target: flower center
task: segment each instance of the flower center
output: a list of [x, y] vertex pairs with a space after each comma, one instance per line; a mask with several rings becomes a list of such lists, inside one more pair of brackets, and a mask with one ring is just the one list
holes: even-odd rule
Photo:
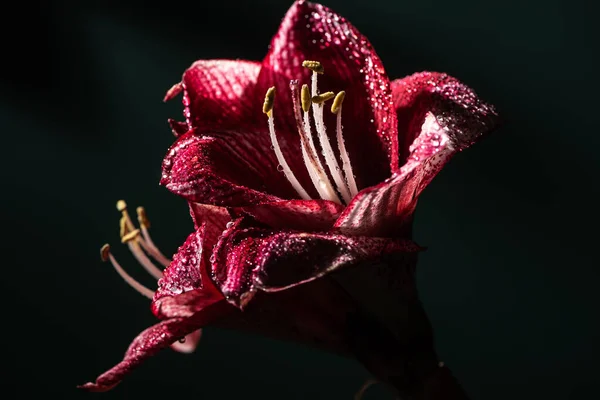
[[[143, 207], [136, 208], [140, 229], [136, 229], [127, 210], [127, 204], [122, 200], [117, 201], [117, 209], [121, 212], [122, 216], [120, 220], [120, 234], [122, 243], [126, 243], [134, 256], [146, 271], [152, 275], [156, 280], [160, 279], [163, 275], [162, 271], [151, 261], [147, 254], [164, 267], [166, 267], [170, 264], [170, 260], [164, 256], [162, 252], [156, 247], [151, 238], [149, 232], [150, 223]], [[154, 292], [137, 281], [126, 272], [117, 261], [110, 251], [110, 246], [106, 243], [101, 249], [101, 257], [103, 261], [110, 261], [117, 273], [134, 289], [149, 299], [153, 298]]]
[[[299, 136], [303, 159], [306, 168], [313, 184], [321, 199], [329, 200], [341, 204], [347, 204], [358, 192], [350, 161], [343, 138], [341, 118], [342, 114], [342, 104], [345, 97], [345, 91], [340, 91], [336, 96], [332, 91], [319, 94], [317, 82], [319, 74], [324, 74], [324, 69], [319, 61], [305, 61], [301, 64], [312, 71], [311, 89], [304, 83], [300, 92], [298, 81], [292, 80], [289, 85], [292, 93], [294, 115]], [[271, 141], [278, 161], [285, 176], [302, 199], [311, 199], [290, 168], [279, 146], [274, 126], [273, 109], [275, 93], [275, 87], [271, 87], [266, 93], [263, 111], [268, 117], [268, 123]], [[333, 98], [331, 110], [337, 116], [336, 129], [337, 144], [342, 164], [341, 169], [328, 137], [323, 116], [325, 103]], [[328, 176], [319, 156], [312, 133], [310, 112], [312, 104], [313, 120], [322, 155], [329, 172]]]

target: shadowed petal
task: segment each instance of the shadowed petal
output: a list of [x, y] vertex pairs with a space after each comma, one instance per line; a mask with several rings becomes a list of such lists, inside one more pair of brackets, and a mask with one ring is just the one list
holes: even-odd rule
[[252, 147], [261, 144], [249, 141], [240, 134], [215, 134], [211, 137], [197, 135], [193, 130], [180, 137], [170, 149], [163, 162], [163, 172], [161, 183], [174, 193], [183, 197], [188, 201], [221, 206], [238, 206], [279, 200], [278, 196], [293, 198], [297, 196], [289, 183], [277, 169], [277, 163], [267, 156], [261, 157], [261, 151], [273, 153], [268, 145], [263, 144], [267, 148], [262, 150]]
[[233, 210], [238, 214], [245, 214], [251, 216], [258, 221], [273, 228], [280, 229], [292, 229], [313, 231], [328, 230], [332, 227], [335, 221], [345, 207], [340, 204], [325, 200], [285, 200], [281, 201], [265, 203], [236, 208]]
[[224, 309], [231, 308], [225, 301], [217, 301], [198, 312], [190, 318], [176, 318], [163, 321], [147, 329], [138, 335], [133, 341], [129, 347], [122, 361], [118, 364], [98, 377], [95, 382], [89, 382], [78, 387], [91, 391], [100, 392], [109, 390], [119, 383], [120, 381], [141, 363], [161, 350], [169, 346], [176, 341], [219, 318], [223, 312]]
[[[257, 87], [263, 94], [268, 87], [287, 88], [290, 80], [299, 78], [302, 83], [308, 83], [310, 78], [309, 71], [301, 66], [303, 60], [319, 60], [325, 68], [325, 74], [319, 76], [319, 84], [321, 92], [346, 90], [346, 94], [343, 109], [344, 137], [359, 187], [367, 187], [383, 180], [398, 167], [397, 155], [396, 116], [393, 107], [389, 82], [381, 61], [366, 38], [345, 19], [322, 5], [302, 1], [294, 3], [285, 16], [277, 33], [271, 43], [270, 50], [264, 61], [258, 78]], [[287, 132], [295, 132], [291, 97], [289, 90], [279, 90], [275, 102], [275, 113], [276, 124]], [[334, 141], [335, 119], [326, 111], [328, 132]], [[299, 151], [294, 157], [301, 158]]]
[[[455, 153], [466, 148], [495, 127], [497, 120], [497, 115], [492, 107], [479, 100], [471, 89], [444, 74], [420, 73], [407, 78], [401, 83], [395, 84], [397, 105], [402, 116], [400, 120], [407, 136], [417, 136], [408, 150], [409, 155], [404, 166], [390, 178], [378, 185], [364, 190], [357, 195], [342, 214], [335, 225], [343, 233], [353, 235], [399, 236], [407, 234], [418, 197], [421, 192]], [[419, 135], [412, 133], [418, 127]]]
[[361, 262], [375, 260], [385, 254], [401, 252], [415, 252], [421, 249], [411, 241], [369, 237], [351, 237], [329, 233], [323, 234], [288, 231], [275, 232], [263, 229], [254, 228], [242, 229], [240, 219], [225, 232], [214, 251], [213, 272], [217, 284], [230, 303], [243, 308], [253, 296], [257, 289], [265, 291], [278, 291], [311, 281], [335, 270], [354, 265]]

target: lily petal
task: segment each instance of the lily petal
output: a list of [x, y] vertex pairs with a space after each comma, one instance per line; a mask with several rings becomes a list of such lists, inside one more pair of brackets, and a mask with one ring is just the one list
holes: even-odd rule
[[171, 348], [177, 352], [189, 354], [194, 352], [198, 345], [202, 335], [202, 329], [198, 329], [198, 330], [186, 335], [183, 340], [179, 340], [171, 344]]
[[[366, 38], [344, 18], [324, 6], [299, 0], [288, 11], [271, 43], [269, 52], [263, 62], [256, 86], [263, 93], [268, 87], [287, 88], [290, 80], [299, 79], [307, 83], [311, 72], [301, 66], [303, 60], [316, 60], [323, 64], [326, 73], [319, 76], [321, 91], [346, 91], [344, 106], [344, 137], [359, 187], [367, 187], [383, 180], [398, 167], [398, 152], [396, 115], [394, 111], [389, 81], [379, 58]], [[285, 132], [296, 132], [290, 91], [280, 89], [275, 100], [275, 119], [278, 126], [285, 126]], [[330, 113], [325, 113], [330, 119], [326, 121], [329, 128], [330, 139], [334, 140], [335, 120]], [[299, 151], [292, 155], [301, 159]]]
[[393, 99], [398, 117], [398, 130], [400, 149], [400, 165], [404, 164], [410, 153], [410, 146], [420, 133], [422, 125], [428, 112], [433, 113], [443, 128], [447, 130], [456, 148], [460, 151], [472, 144], [483, 135], [491, 130], [497, 125], [498, 116], [493, 107], [485, 103], [478, 98], [474, 91], [455, 78], [444, 73], [434, 72], [420, 72], [392, 82]]
[[145, 330], [136, 337], [128, 348], [122, 361], [112, 368], [98, 377], [95, 382], [89, 382], [78, 387], [95, 392], [100, 392], [109, 390], [118, 384], [123, 378], [134, 370], [141, 363], [161, 350], [169, 346], [176, 341], [204, 326], [218, 319], [222, 314], [225, 307], [232, 307], [223, 301], [217, 301], [189, 318], [176, 318], [163, 321]]
[[239, 60], [200, 60], [195, 62], [184, 72], [181, 85], [184, 93], [184, 114], [189, 129], [194, 127], [200, 131], [208, 131], [218, 129], [222, 130], [248, 123], [249, 119], [257, 117], [251, 113], [251, 107], [256, 80], [260, 69], [260, 63], [256, 62]]
[[161, 183], [174, 193], [183, 197], [188, 201], [214, 205], [232, 207], [280, 200], [279, 196], [289, 199], [297, 196], [289, 183], [277, 169], [277, 163], [268, 144], [257, 141], [250, 140], [248, 136], [231, 132], [221, 133], [213, 133], [212, 137], [199, 135], [194, 131], [190, 131], [179, 138], [171, 147], [163, 162], [163, 171]]
[[283, 290], [311, 281], [338, 269], [351, 266], [366, 261], [373, 261], [386, 254], [402, 252], [416, 252], [420, 250], [419, 246], [408, 240], [399, 240], [371, 237], [352, 237], [329, 233], [320, 234], [289, 231], [272, 231], [256, 228], [242, 228], [242, 219], [235, 222], [223, 235], [213, 253], [213, 271], [216, 282], [228, 301], [238, 307], [243, 308], [258, 289], [269, 292]]
[[162, 277], [158, 282], [158, 288], [153, 299], [153, 310], [157, 310], [161, 309], [160, 303], [163, 298], [175, 296], [197, 289], [202, 289], [205, 294], [211, 294], [215, 297], [219, 297], [218, 291], [214, 286], [206, 269], [208, 261], [203, 253], [211, 250], [214, 243], [206, 243], [207, 232], [211, 233], [212, 226], [204, 223], [197, 231], [189, 235], [185, 242], [178, 250], [169, 266], [165, 270]]
[[276, 229], [289, 229], [315, 231], [322, 231], [331, 229], [334, 223], [345, 207], [335, 202], [324, 200], [282, 200], [282, 201], [263, 203], [235, 208], [234, 212], [239, 215], [248, 215], [260, 222]]
[[418, 197], [422, 191], [454, 154], [468, 147], [496, 126], [497, 115], [493, 107], [479, 100], [473, 91], [455, 79], [443, 74], [425, 72], [413, 75], [394, 84], [400, 124], [406, 138], [416, 137], [406, 152], [409, 154], [403, 167], [390, 178], [378, 185], [361, 191], [352, 201], [336, 222], [335, 227], [345, 234], [356, 235], [397, 236], [407, 234]]

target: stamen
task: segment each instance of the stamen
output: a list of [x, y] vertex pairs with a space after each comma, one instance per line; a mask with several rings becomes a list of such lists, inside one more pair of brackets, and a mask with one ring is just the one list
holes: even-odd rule
[[308, 87], [305, 83], [302, 87], [301, 94], [301, 98], [302, 108], [305, 113], [308, 113], [310, 109], [311, 101], [310, 91]]
[[285, 159], [278, 143], [275, 131], [273, 113], [273, 107], [275, 91], [274, 86], [267, 91], [263, 107], [263, 111], [268, 117], [268, 123], [271, 141], [278, 161], [286, 177], [301, 198], [309, 201], [310, 197], [306, 191], [301, 185], [291, 170]]
[[[313, 113], [315, 121], [315, 124], [324, 157], [330, 172], [336, 184], [338, 190], [341, 194], [346, 204], [350, 202], [351, 196], [348, 188], [343, 177], [342, 177], [340, 168], [327, 136], [323, 118], [323, 104], [318, 104], [313, 101]], [[318, 94], [317, 84], [318, 74], [317, 72], [313, 72], [312, 77], [312, 98], [314, 99]]]
[[275, 91], [275, 87], [270, 87], [266, 93], [264, 102], [263, 107], [263, 113], [268, 114], [266, 115], [270, 117], [274, 104]]
[[134, 240], [128, 240], [127, 244], [130, 250], [134, 256], [144, 269], [156, 279], [162, 279], [163, 275], [162, 271], [156, 267], [143, 251], [139, 244], [139, 240], [135, 240], [139, 238], [140, 231], [136, 229], [133, 233], [137, 231], [136, 236]]
[[325, 93], [318, 95], [313, 96], [311, 99], [312, 103], [317, 104], [321, 104], [335, 97], [335, 94], [332, 92], [325, 92]]
[[138, 238], [140, 234], [140, 230], [138, 229], [136, 229], [122, 236], [121, 241], [123, 243], [128, 243]]
[[306, 68], [311, 70], [316, 73], [322, 74], [324, 73], [324, 69], [321, 63], [317, 61], [312, 61], [307, 60], [303, 61], [302, 66]]
[[122, 213], [122, 217], [125, 221], [122, 223], [126, 224], [127, 230], [127, 232], [132, 231], [136, 228], [135, 227], [127, 211], [127, 205], [125, 201], [123, 200], [118, 200], [116, 206], [118, 211]]
[[340, 91], [334, 100], [331, 109], [332, 113], [337, 114], [336, 129], [338, 147], [342, 161], [344, 173], [351, 196], [354, 197], [358, 192], [356, 183], [351, 165], [349, 156], [345, 146], [342, 130], [342, 105], [345, 95], [345, 91]]
[[[333, 201], [342, 204], [327, 176], [316, 151], [310, 130], [310, 125], [303, 124], [300, 111], [300, 107], [298, 103], [298, 82], [293, 79], [290, 83], [290, 88], [292, 92], [293, 109], [297, 127], [300, 136], [303, 159], [313, 184], [317, 190], [322, 199]], [[304, 103], [306, 97], [308, 97], [308, 102], [310, 105], [310, 96], [303, 95], [302, 102]], [[303, 85], [303, 94], [304, 88], [308, 89], [307, 85]], [[305, 112], [305, 117], [308, 118], [308, 113]]]
[[140, 236], [140, 229], [134, 229], [130, 230], [130, 225], [133, 227], [131, 220], [127, 211], [125, 201], [121, 200], [117, 204], [117, 209], [121, 211], [123, 214], [120, 220], [120, 225], [121, 243], [127, 243], [130, 250], [144, 269], [156, 279], [162, 278], [163, 274], [161, 270], [157, 268], [141, 249], [140, 242], [145, 249], [148, 246]]
[[331, 111], [331, 112], [335, 114], [338, 113], [339, 109], [340, 109], [342, 104], [345, 97], [345, 91], [340, 91], [335, 97], [334, 101], [332, 102]]
[[110, 261], [112, 265], [119, 275], [134, 289], [141, 294], [150, 299], [152, 299], [154, 295], [154, 292], [138, 282], [134, 278], [127, 274], [117, 261], [110, 251], [110, 246], [106, 243], [101, 249], [101, 256], [103, 261]]
[[145, 211], [144, 207], [137, 207], [136, 211], [138, 217], [138, 221], [140, 225], [142, 234], [144, 240], [140, 240], [140, 244], [154, 259], [165, 267], [169, 267], [170, 261], [158, 248], [151, 239], [148, 228], [150, 227], [150, 222]]

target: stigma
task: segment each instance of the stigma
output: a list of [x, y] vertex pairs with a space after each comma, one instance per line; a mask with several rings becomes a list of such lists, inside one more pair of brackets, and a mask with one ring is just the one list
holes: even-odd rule
[[[162, 269], [156, 266], [156, 263], [165, 269], [170, 263], [170, 260], [158, 249], [152, 240], [149, 232], [150, 222], [143, 206], [136, 209], [139, 228], [137, 228], [129, 214], [127, 205], [125, 201], [119, 200], [117, 203], [117, 209], [121, 214], [119, 225], [121, 242], [127, 245], [129, 249], [140, 265], [151, 275], [157, 280], [163, 276]], [[148, 298], [152, 299], [154, 295], [154, 291], [141, 284], [125, 271], [113, 255], [108, 244], [101, 247], [101, 259], [107, 263], [109, 260], [115, 270], [127, 284], [139, 293]]]
[[[321, 199], [332, 201], [341, 204], [348, 204], [358, 191], [349, 156], [345, 146], [342, 129], [342, 106], [345, 96], [345, 91], [318, 93], [318, 75], [325, 73], [321, 62], [304, 60], [302, 66], [312, 71], [311, 88], [305, 83], [300, 90], [298, 81], [294, 80], [290, 81], [290, 89], [292, 93], [292, 106], [300, 141], [303, 160], [312, 183]], [[281, 170], [301, 199], [307, 200], [312, 198], [300, 183], [289, 166], [278, 143], [273, 117], [274, 107], [275, 87], [270, 87], [266, 94], [263, 111], [267, 116], [271, 142]], [[341, 167], [327, 135], [324, 117], [325, 104], [333, 99], [330, 112], [336, 115], [336, 142], [341, 163]], [[313, 136], [310, 113], [312, 108], [312, 121], [316, 131]], [[317, 140], [321, 150], [321, 156], [317, 151]], [[321, 160], [322, 155], [327, 171]]]

